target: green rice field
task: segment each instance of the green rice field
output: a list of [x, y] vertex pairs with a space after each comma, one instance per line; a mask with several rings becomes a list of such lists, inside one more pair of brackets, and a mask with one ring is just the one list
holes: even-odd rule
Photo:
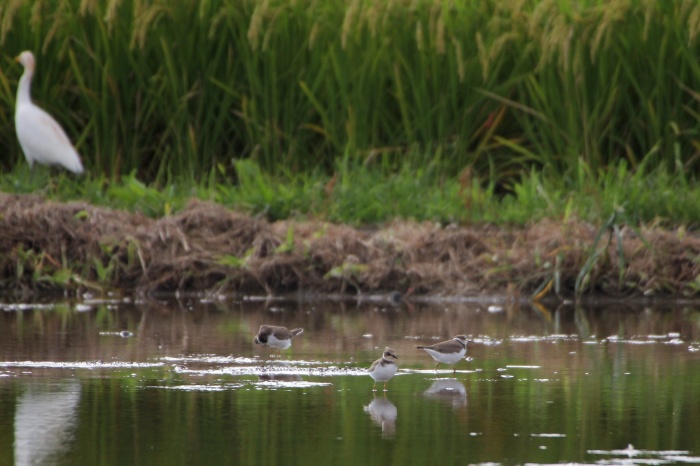
[[[120, 0], [11, 0], [0, 4], [0, 190], [12, 193], [38, 192], [47, 196], [143, 211], [150, 216], [162, 216], [182, 207], [192, 197], [211, 200], [273, 219], [308, 216], [355, 224], [378, 222], [397, 217], [446, 222], [525, 223], [533, 219], [575, 217], [599, 223], [614, 213], [631, 222], [697, 225], [700, 209], [697, 175], [700, 164], [700, 37], [700, 1], [428, 0], [182, 0], [160, 1]], [[80, 179], [57, 171], [35, 170], [32, 179], [13, 130], [15, 90], [22, 70], [13, 58], [27, 48], [38, 57], [32, 97], [62, 124], [81, 154], [88, 176]]]

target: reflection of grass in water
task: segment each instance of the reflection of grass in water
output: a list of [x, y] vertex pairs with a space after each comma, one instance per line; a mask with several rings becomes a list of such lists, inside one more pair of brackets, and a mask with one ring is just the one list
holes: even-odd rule
[[[525, 376], [515, 380], [465, 380], [466, 402], [462, 398], [421, 396], [434, 382], [418, 375], [392, 379], [387, 396], [372, 396], [370, 377], [339, 377], [332, 380], [332, 387], [257, 389], [226, 386], [237, 383], [232, 379], [217, 382], [223, 391], [207, 391], [208, 383], [198, 382], [205, 390], [175, 390], [150, 388], [157, 380], [134, 386], [129, 378], [80, 379], [84, 387], [75, 446], [68, 459], [78, 456], [93, 464], [106, 453], [115, 455], [115, 464], [127, 457], [136, 462], [178, 464], [178, 458], [188, 456], [188, 462], [203, 463], [227, 456], [235, 464], [275, 464], [292, 453], [306, 464], [343, 464], [343, 459], [374, 464], [380, 451], [406, 464], [430, 464], [429, 458], [449, 464], [478, 463], [485, 460], [504, 463], [534, 461], [549, 464], [559, 461], [584, 462], [594, 447], [610, 451], [631, 442], [635, 445], [675, 445], [695, 451], [697, 442], [690, 432], [669, 428], [681, 420], [691, 431], [696, 427], [692, 417], [697, 381], [672, 369], [679, 361], [663, 366], [653, 353], [610, 360], [606, 346], [587, 353], [588, 365], [572, 369], [558, 379], [545, 383]], [[391, 444], [382, 439], [381, 431], [364, 408], [376, 399], [386, 400], [396, 407], [395, 435]], [[636, 376], [617, 375], [613, 362], [634, 364]], [[509, 360], [503, 353], [497, 357], [505, 365]], [[19, 385], [10, 385], [8, 389], [20, 391]]]
[[[94, 371], [67, 369], [21, 375], [0, 390], [0, 407], [10, 414], [25, 381], [38, 382], [69, 377], [80, 382], [82, 390], [75, 441], [65, 461], [71, 464], [179, 463], [186, 455], [188, 463], [215, 463], [230, 454], [231, 463], [261, 464], [259, 449], [265, 450], [271, 464], [295, 454], [305, 464], [342, 464], [344, 458], [374, 464], [380, 451], [406, 464], [432, 464], [430, 458], [451, 464], [510, 461], [547, 463], [591, 461], [584, 454], [596, 447], [610, 452], [632, 442], [638, 449], [663, 450], [652, 445], [665, 445], [697, 451], [697, 394], [700, 376], [695, 373], [695, 355], [687, 353], [685, 345], [640, 345], [616, 341], [576, 347], [573, 339], [550, 336], [550, 332], [573, 332], [571, 318], [566, 311], [551, 325], [527, 313], [510, 316], [504, 328], [504, 315], [494, 316], [461, 307], [457, 322], [468, 320], [475, 334], [540, 335], [544, 337], [520, 341], [513, 347], [477, 348], [473, 365], [488, 369], [484, 374], [465, 374], [466, 398], [422, 396], [435, 382], [433, 374], [400, 375], [391, 380], [386, 398], [396, 407], [396, 434], [392, 443], [385, 442], [377, 425], [363, 408], [373, 401], [370, 376], [301, 377], [312, 382], [331, 382], [332, 386], [256, 390], [253, 385], [258, 378], [212, 375], [210, 380], [194, 374], [192, 378], [163, 368]], [[682, 329], [692, 333], [693, 312], [674, 308], [668, 312], [633, 312], [615, 307], [616, 312], [602, 312], [588, 316], [601, 336], [617, 332], [628, 336]], [[211, 333], [217, 339], [215, 319], [241, 318], [199, 309], [185, 314], [189, 326], [212, 325]], [[148, 334], [171, 333], [173, 316], [150, 310]], [[73, 319], [64, 331], [80, 340], [88, 340], [97, 331], [90, 316], [84, 314], [85, 328]], [[156, 389], [152, 386], [173, 386], [191, 383], [226, 387], [241, 380], [250, 386], [221, 391]], [[427, 322], [428, 311], [404, 316], [418, 325], [441, 329], [445, 324], [443, 308], [436, 305], [434, 323]], [[497, 368], [525, 364], [542, 366], [537, 369], [512, 368], [515, 379], [500, 379]], [[61, 340], [49, 345], [44, 336], [37, 343], [39, 348], [56, 352], [70, 350]], [[344, 314], [346, 321], [375, 314], [371, 307]], [[359, 333], [334, 349], [334, 354], [341, 354], [355, 342], [363, 342]], [[11, 449], [13, 436], [0, 436], [0, 450]], [[204, 348], [213, 344], [206, 331], [199, 336]], [[60, 316], [44, 313], [45, 319], [60, 322]], [[546, 438], [546, 433], [565, 433], [566, 437]], [[16, 333], [5, 323], [3, 337]], [[189, 348], [199, 347], [193, 333]], [[318, 312], [333, 313], [332, 304]], [[324, 320], [318, 334], [331, 326]], [[170, 343], [168, 352], [179, 349]], [[538, 452], [539, 444], [549, 448]], [[324, 341], [314, 343], [323, 349]], [[154, 345], [150, 351], [161, 354]], [[374, 353], [368, 350], [368, 363]], [[674, 429], [679, 423], [687, 429]]]

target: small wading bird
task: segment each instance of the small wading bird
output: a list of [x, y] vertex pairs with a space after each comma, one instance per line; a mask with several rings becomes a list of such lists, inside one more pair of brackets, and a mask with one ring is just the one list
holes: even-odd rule
[[437, 363], [435, 368], [436, 372], [440, 363], [453, 364], [453, 373], [456, 373], [455, 364], [465, 356], [468, 338], [464, 335], [456, 335], [453, 339], [428, 346], [416, 346], [416, 348], [425, 350]]
[[74, 173], [79, 174], [83, 172], [83, 168], [80, 158], [63, 129], [50, 115], [32, 102], [30, 94], [31, 82], [35, 68], [35, 62], [34, 55], [29, 51], [24, 51], [15, 59], [24, 66], [24, 71], [20, 79], [17, 91], [15, 118], [16, 133], [21, 147], [33, 173], [34, 162], [49, 165], [61, 165]]
[[398, 358], [394, 350], [390, 348], [386, 348], [381, 358], [373, 362], [373, 363], [369, 369], [369, 374], [374, 380], [373, 391], [376, 391], [376, 382], [384, 382], [384, 391], [387, 391], [387, 382], [397, 373], [397, 365], [395, 361]]
[[289, 330], [285, 327], [262, 325], [254, 339], [254, 344], [263, 344], [278, 349], [281, 356], [281, 350], [289, 348], [292, 343], [292, 338], [303, 333], [303, 328], [298, 328]]

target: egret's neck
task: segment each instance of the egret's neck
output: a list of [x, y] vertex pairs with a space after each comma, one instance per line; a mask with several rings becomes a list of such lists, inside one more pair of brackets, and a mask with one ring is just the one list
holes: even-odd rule
[[30, 89], [32, 76], [34, 71], [26, 68], [20, 79], [17, 92], [17, 105], [26, 104], [31, 103]]

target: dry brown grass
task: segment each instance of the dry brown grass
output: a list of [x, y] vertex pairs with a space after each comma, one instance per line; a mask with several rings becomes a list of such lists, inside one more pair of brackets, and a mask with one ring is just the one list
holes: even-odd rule
[[[177, 215], [156, 219], [78, 202], [54, 203], [35, 196], [0, 195], [0, 290], [83, 289], [120, 289], [137, 292], [210, 290], [249, 293], [282, 293], [297, 290], [316, 292], [381, 292], [413, 290], [414, 294], [470, 295], [505, 292], [528, 294], [559, 274], [562, 294], [571, 294], [578, 274], [591, 254], [598, 227], [582, 222], [542, 221], [523, 228], [500, 228], [486, 225], [443, 228], [432, 224], [399, 221], [374, 229], [360, 229], [314, 221], [307, 222], [283, 221], [272, 223], [235, 212], [213, 203], [193, 201]], [[700, 286], [700, 237], [684, 231], [645, 226], [640, 231], [649, 244], [645, 244], [632, 230], [622, 225], [624, 262], [620, 261], [615, 236], [604, 235], [597, 247], [602, 251], [590, 272], [589, 288], [613, 294], [696, 294]]]

